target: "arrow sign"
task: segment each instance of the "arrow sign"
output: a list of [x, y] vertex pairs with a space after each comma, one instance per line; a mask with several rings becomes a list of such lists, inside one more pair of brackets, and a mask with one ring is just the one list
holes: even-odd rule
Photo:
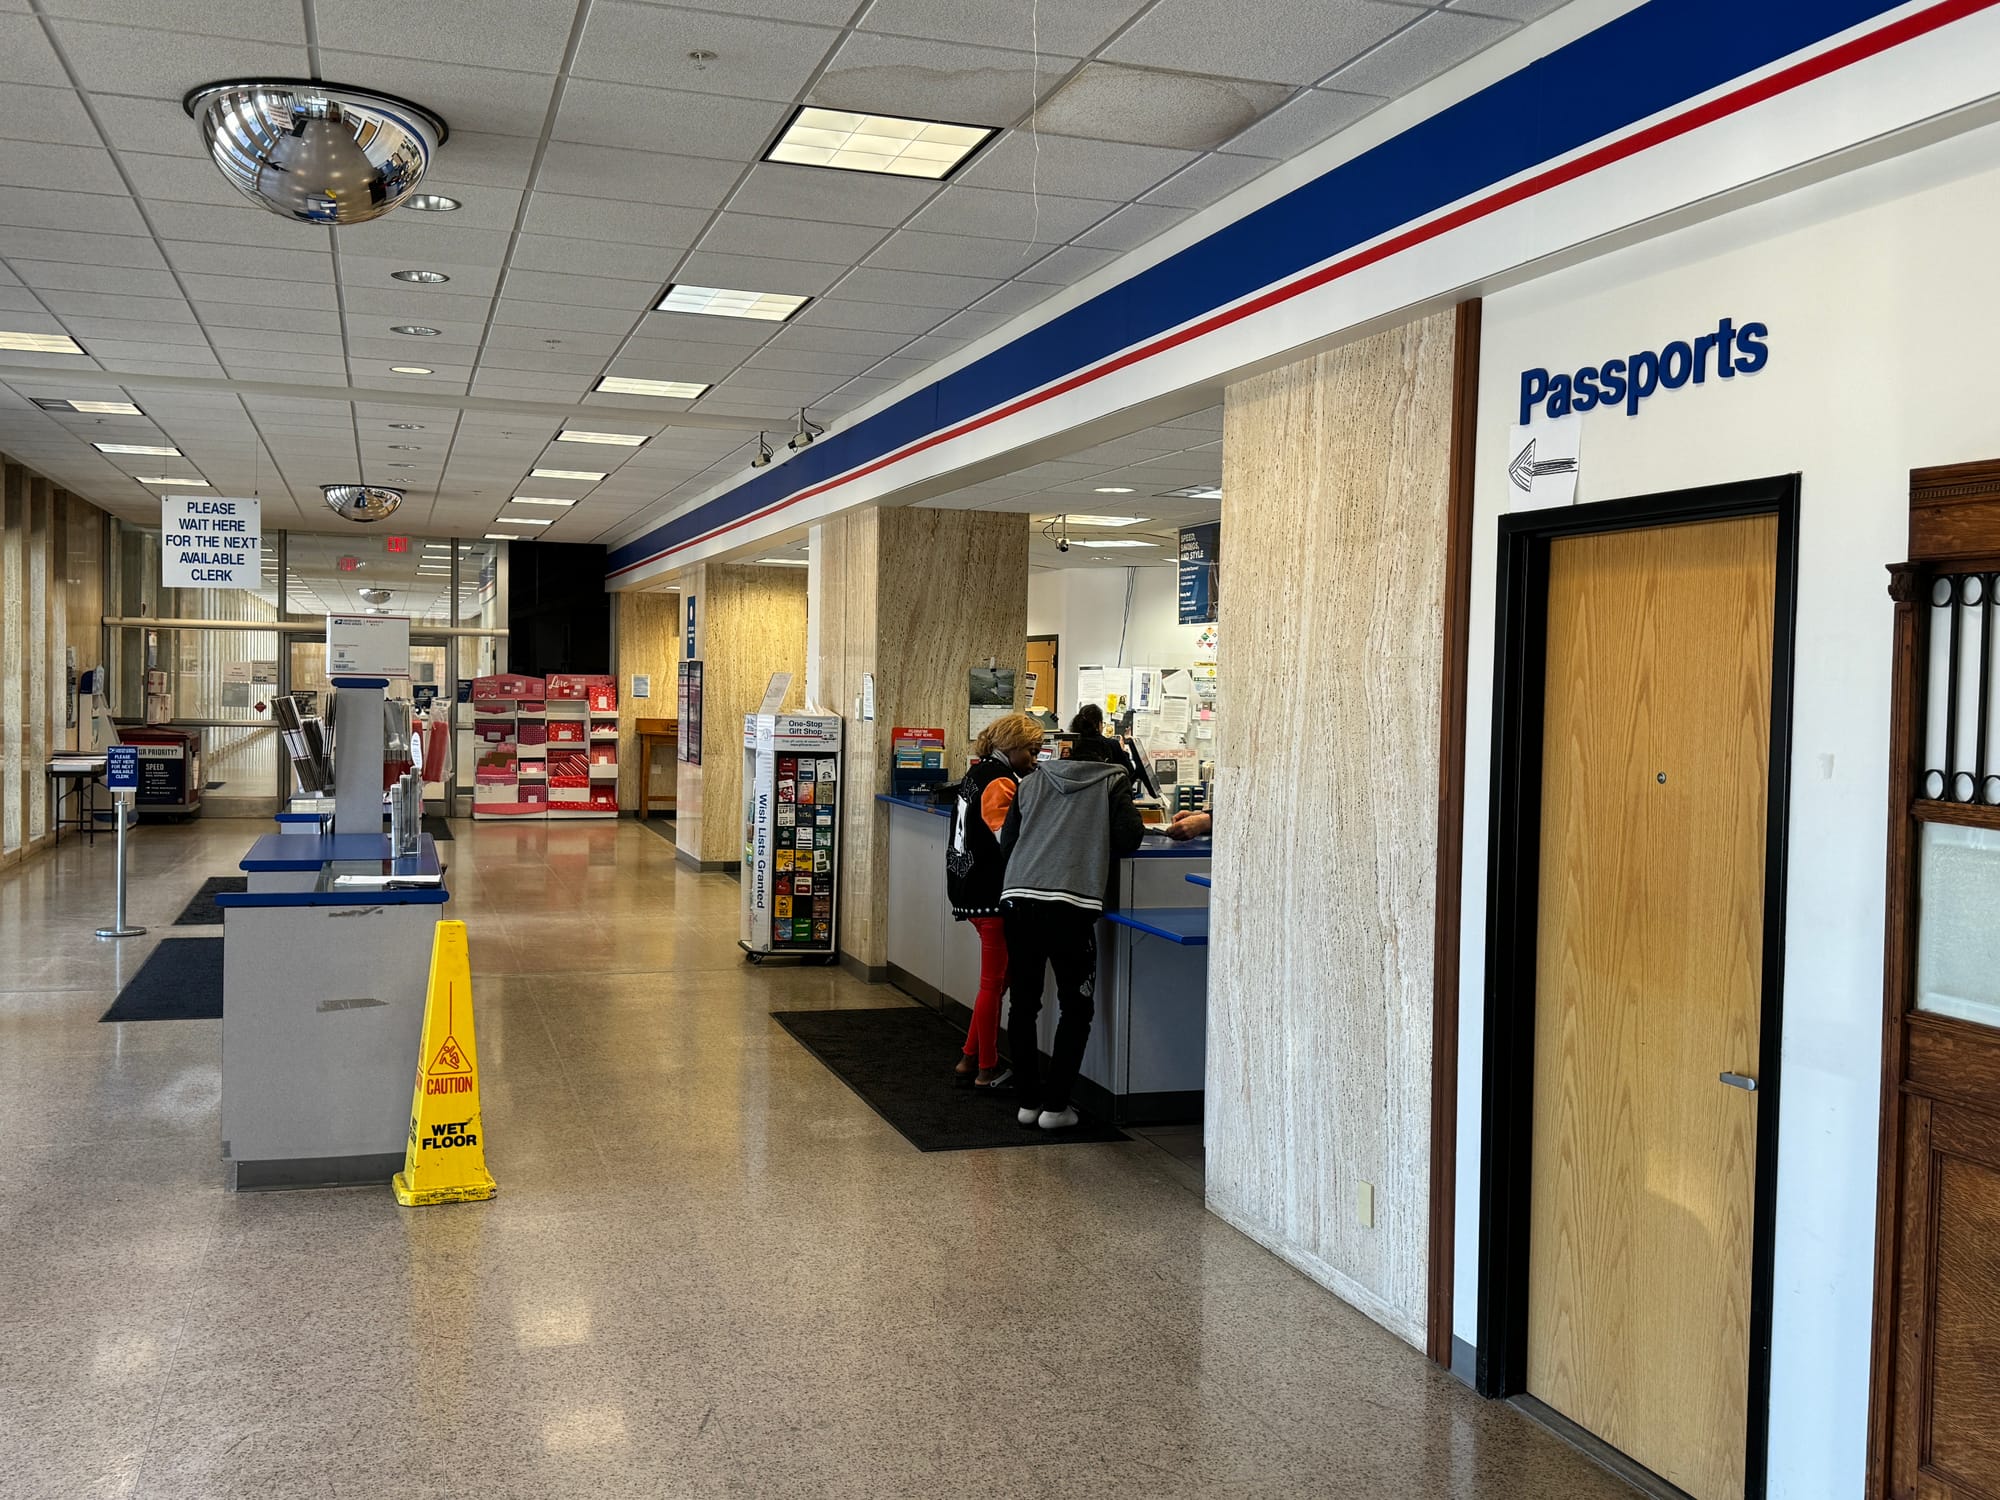
[[1577, 473], [1579, 460], [1575, 457], [1536, 460], [1537, 440], [1531, 437], [1508, 466], [1509, 477], [1513, 484], [1523, 492], [1533, 493], [1535, 480], [1545, 477]]

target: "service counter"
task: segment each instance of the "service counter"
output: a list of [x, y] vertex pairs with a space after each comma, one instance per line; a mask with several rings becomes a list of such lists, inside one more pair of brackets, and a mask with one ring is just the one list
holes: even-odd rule
[[[1212, 843], [1207, 838], [1180, 842], [1150, 832], [1139, 850], [1118, 862], [1119, 910], [1100, 923], [1097, 1007], [1078, 1092], [1083, 1108], [1121, 1124], [1166, 1124], [1200, 1120], [1205, 1070], [1207, 891], [1186, 877], [1208, 874]], [[890, 977], [899, 987], [961, 1021], [968, 1019], [979, 981], [979, 939], [969, 923], [954, 921], [945, 892], [944, 861], [950, 826], [948, 807], [926, 799], [879, 794], [889, 820], [887, 953]], [[1040, 1031], [1044, 1053], [1052, 1043], [1058, 1010], [1052, 977], [1046, 976]]]
[[[224, 915], [222, 1146], [229, 1188], [244, 1190], [386, 1182], [403, 1164], [435, 926], [450, 898], [436, 844], [424, 834], [414, 855], [392, 860], [386, 836], [368, 834], [308, 836], [287, 833], [264, 835], [241, 861], [251, 889], [215, 898]], [[388, 877], [431, 883], [369, 890], [341, 889], [341, 876]]]

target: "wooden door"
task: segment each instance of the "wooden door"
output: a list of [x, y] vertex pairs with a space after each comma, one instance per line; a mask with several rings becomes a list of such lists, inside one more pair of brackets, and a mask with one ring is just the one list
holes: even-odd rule
[[1555, 539], [1550, 555], [1535, 1028], [1527, 1391], [1698, 1500], [1739, 1500], [1745, 1489], [1758, 1096], [1718, 1080], [1724, 1071], [1754, 1079], [1759, 1055], [1777, 517], [1756, 517]]
[[1059, 637], [1051, 635], [1029, 637], [1026, 644], [1026, 672], [1037, 676], [1036, 702], [1023, 702], [1024, 710], [1039, 707], [1053, 709], [1059, 700], [1056, 672]]

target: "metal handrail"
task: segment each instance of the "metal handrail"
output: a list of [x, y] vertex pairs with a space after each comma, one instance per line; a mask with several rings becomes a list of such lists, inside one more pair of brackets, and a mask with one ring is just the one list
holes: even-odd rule
[[[247, 621], [111, 616], [106, 615], [100, 621], [105, 627], [192, 630], [270, 631], [285, 634], [324, 635], [326, 627], [323, 620]], [[414, 643], [425, 637], [507, 637], [510, 633], [507, 627], [454, 627], [425, 625], [412, 620], [411, 635]]]

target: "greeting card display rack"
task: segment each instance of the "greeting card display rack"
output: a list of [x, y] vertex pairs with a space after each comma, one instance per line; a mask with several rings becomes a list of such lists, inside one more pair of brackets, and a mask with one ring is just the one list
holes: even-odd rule
[[553, 674], [545, 678], [500, 674], [474, 680], [472, 690], [473, 730], [477, 743], [473, 811], [475, 819], [606, 819], [618, 816], [618, 709], [615, 679], [608, 675]]

